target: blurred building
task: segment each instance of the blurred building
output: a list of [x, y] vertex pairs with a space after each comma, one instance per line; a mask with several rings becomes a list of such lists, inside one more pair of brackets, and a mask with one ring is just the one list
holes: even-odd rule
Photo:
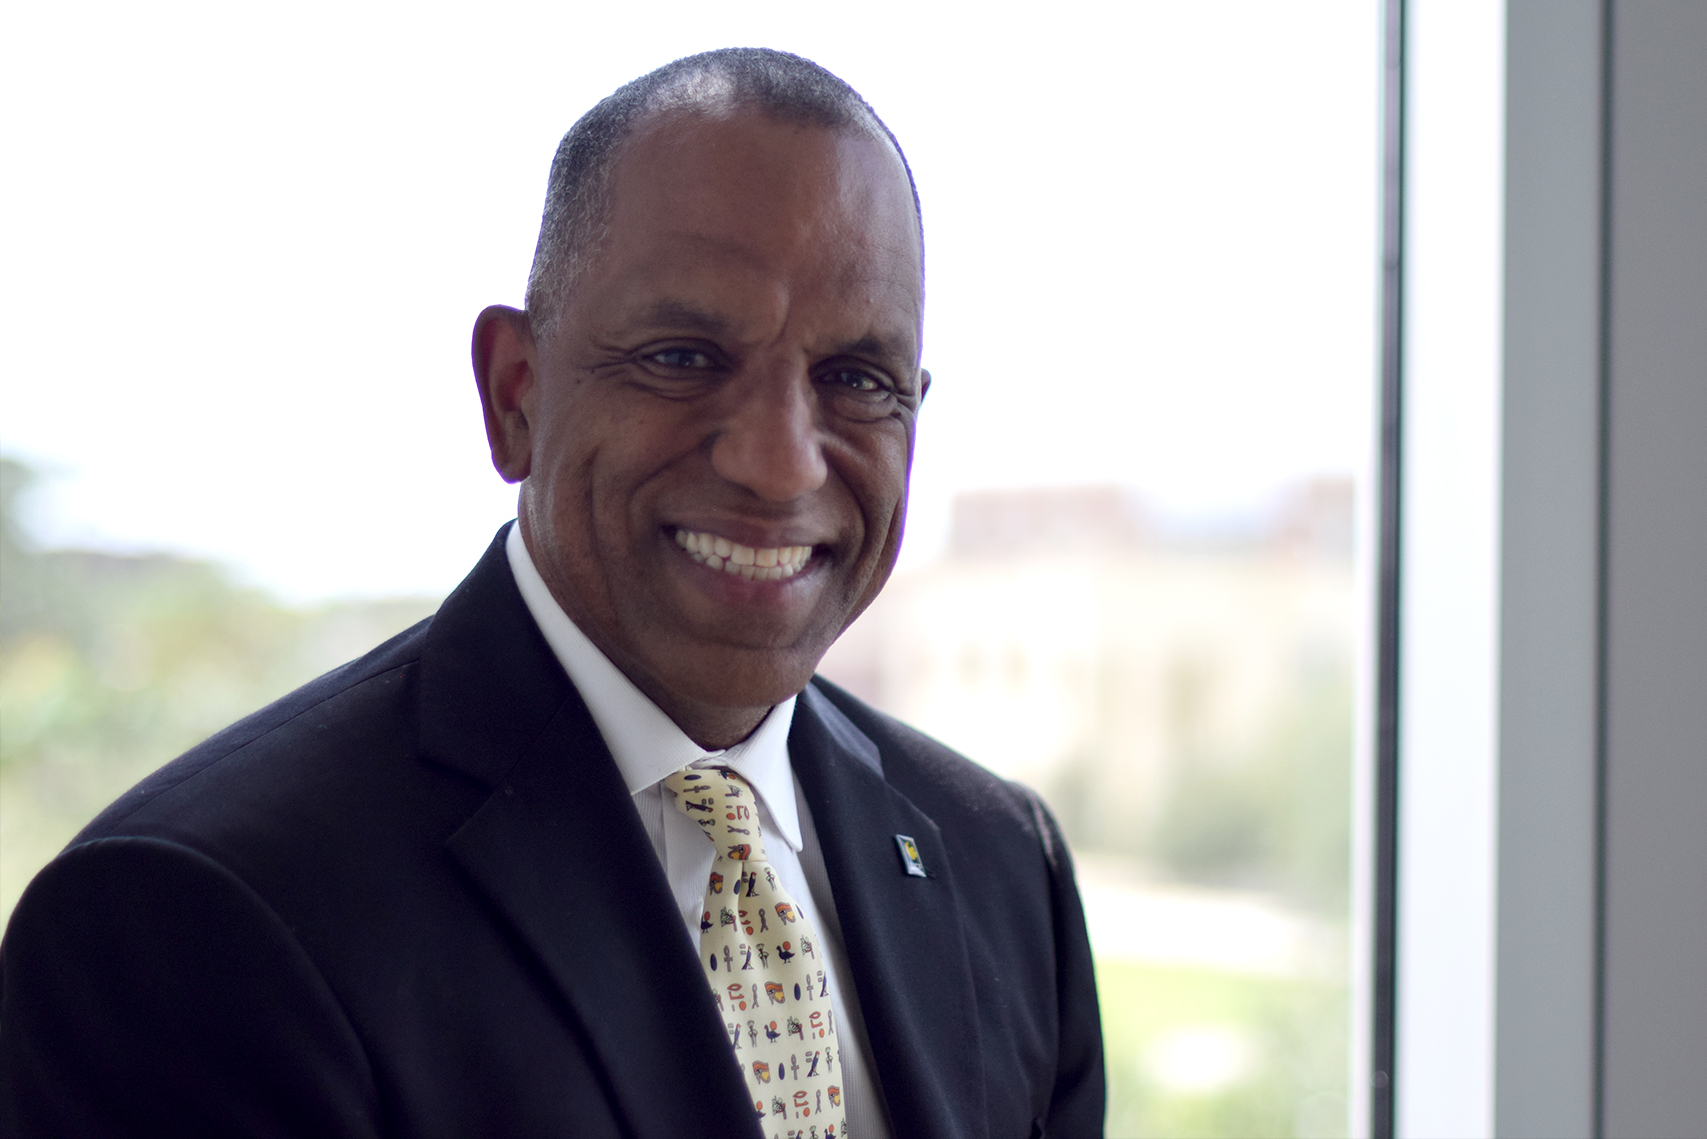
[[1004, 776], [1019, 779], [1045, 792], [1077, 846], [1140, 854], [1186, 769], [1236, 766], [1262, 754], [1267, 739], [1311, 685], [1348, 674], [1356, 621], [1351, 568], [1352, 487], [1349, 480], [1321, 480], [1294, 489], [1268, 515], [1238, 525], [1191, 532], [1156, 520], [1132, 495], [1112, 486], [973, 492], [955, 500], [950, 545], [940, 561], [897, 578], [830, 652], [821, 671], [880, 707], [949, 743]]

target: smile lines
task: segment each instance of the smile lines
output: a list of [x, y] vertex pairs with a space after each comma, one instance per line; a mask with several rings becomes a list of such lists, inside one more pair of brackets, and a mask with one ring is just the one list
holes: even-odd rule
[[752, 548], [706, 532], [693, 532], [678, 528], [675, 533], [675, 542], [697, 562], [710, 568], [741, 576], [747, 580], [776, 581], [792, 577], [802, 569], [811, 556], [811, 546], [791, 546], [767, 548]]

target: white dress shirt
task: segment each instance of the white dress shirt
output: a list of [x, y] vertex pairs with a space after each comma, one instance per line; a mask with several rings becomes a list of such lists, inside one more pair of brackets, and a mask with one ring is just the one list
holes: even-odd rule
[[811, 815], [795, 777], [786, 744], [796, 700], [792, 697], [774, 707], [750, 737], [728, 749], [710, 752], [698, 746], [582, 633], [553, 598], [532, 561], [516, 523], [510, 530], [505, 547], [513, 575], [531, 615], [587, 706], [625, 782], [665, 874], [696, 956], [700, 937], [699, 923], [715, 851], [698, 826], [670, 803], [662, 779], [685, 766], [722, 765], [737, 771], [755, 790], [766, 854], [798, 909], [807, 911], [827, 949], [825, 962], [841, 1043], [838, 1057], [842, 1065], [847, 1134], [858, 1139], [889, 1139], [892, 1134], [874, 1069], [833, 898]]

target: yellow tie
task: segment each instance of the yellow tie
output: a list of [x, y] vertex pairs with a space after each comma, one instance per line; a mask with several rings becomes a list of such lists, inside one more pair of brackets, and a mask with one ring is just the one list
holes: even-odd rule
[[716, 850], [700, 921], [700, 956], [763, 1131], [769, 1139], [847, 1139], [843, 1102], [840, 1050], [821, 941], [808, 917], [782, 887], [765, 853], [752, 786], [733, 770], [721, 767], [683, 770], [664, 779], [675, 796], [675, 807], [699, 825]]

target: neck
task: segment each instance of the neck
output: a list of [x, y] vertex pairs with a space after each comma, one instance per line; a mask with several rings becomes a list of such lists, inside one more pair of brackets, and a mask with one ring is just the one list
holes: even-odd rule
[[751, 708], [730, 708], [683, 700], [673, 694], [660, 691], [636, 678], [631, 677], [646, 695], [697, 745], [707, 750], [722, 750], [744, 741], [759, 727], [771, 710], [770, 706]]

